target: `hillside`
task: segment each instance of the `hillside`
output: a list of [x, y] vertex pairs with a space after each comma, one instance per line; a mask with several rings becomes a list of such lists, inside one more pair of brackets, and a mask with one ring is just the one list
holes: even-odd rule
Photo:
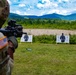
[[43, 18], [56, 19], [69, 20], [76, 20], [76, 13], [74, 14], [64, 16], [64, 15], [57, 14], [53, 13], [54, 14], [48, 14], [40, 16], [30, 15], [20, 15], [12, 13], [10, 13], [9, 18], [18, 18], [18, 19], [31, 18], [35, 19], [38, 18]]

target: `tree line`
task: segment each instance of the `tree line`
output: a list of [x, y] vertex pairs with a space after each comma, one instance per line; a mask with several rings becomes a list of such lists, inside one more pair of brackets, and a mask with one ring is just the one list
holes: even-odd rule
[[[68, 20], [54, 19], [39, 19], [41, 18], [36, 19], [32, 19], [28, 18], [30, 19], [13, 19], [16, 20], [18, 24], [20, 24], [25, 28], [44, 28], [57, 29], [76, 29], [76, 20], [72, 21]], [[8, 18], [7, 22], [9, 20]]]

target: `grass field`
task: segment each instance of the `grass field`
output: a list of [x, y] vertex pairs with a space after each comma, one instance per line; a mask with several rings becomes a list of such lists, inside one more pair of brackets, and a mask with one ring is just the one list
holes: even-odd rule
[[19, 43], [19, 46], [14, 55], [15, 56], [14, 59], [14, 65], [13, 74], [11, 75], [76, 75], [76, 45], [64, 44], [48, 44], [32, 43]]

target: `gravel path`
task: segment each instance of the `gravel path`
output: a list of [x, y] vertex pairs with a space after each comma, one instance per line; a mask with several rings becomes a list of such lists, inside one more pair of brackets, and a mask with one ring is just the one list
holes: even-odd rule
[[76, 30], [65, 30], [53, 29], [25, 29], [22, 31], [29, 33], [27, 34], [36, 35], [55, 35], [65, 33], [63, 34], [69, 35], [67, 34], [76, 35]]

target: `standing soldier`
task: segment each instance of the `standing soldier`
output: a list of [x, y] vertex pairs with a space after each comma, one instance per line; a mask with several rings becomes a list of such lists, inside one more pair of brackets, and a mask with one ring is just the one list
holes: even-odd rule
[[[11, 75], [11, 71], [13, 66], [13, 58], [14, 60], [13, 55], [14, 53], [16, 48], [18, 47], [18, 43], [15, 37], [13, 36], [12, 36], [8, 38], [5, 36], [0, 32], [0, 75]], [[7, 1], [8, 0], [0, 0], [0, 29], [6, 20], [9, 14], [9, 5]]]

